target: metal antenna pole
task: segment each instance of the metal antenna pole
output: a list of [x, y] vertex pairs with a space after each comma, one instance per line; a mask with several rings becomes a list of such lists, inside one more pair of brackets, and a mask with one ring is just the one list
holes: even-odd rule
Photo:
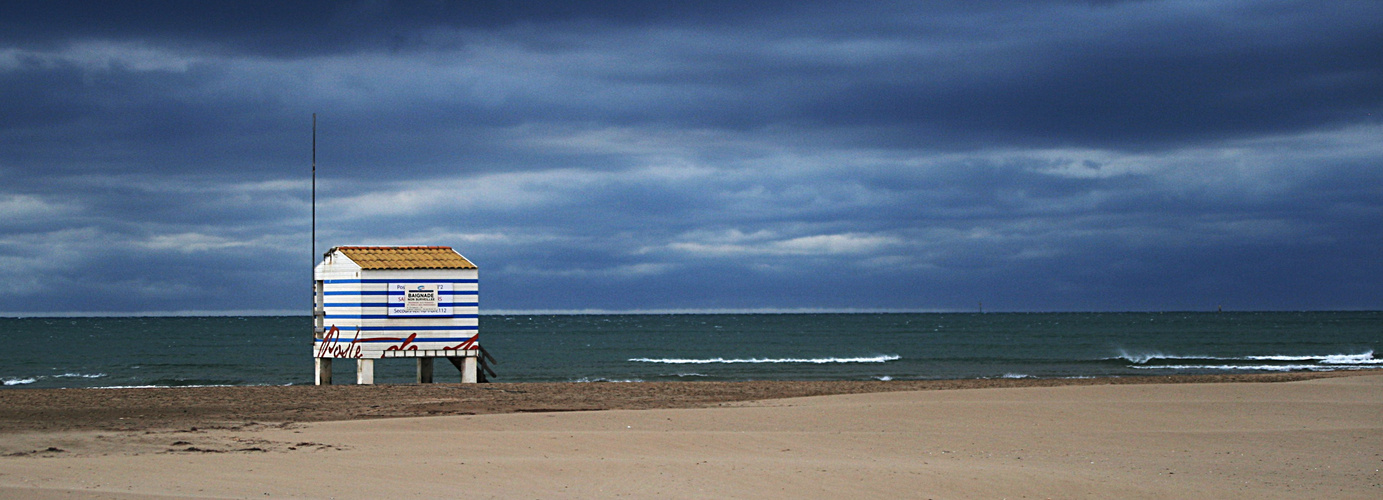
[[[312, 228], [312, 268], [315, 268], [317, 259], [315, 242], [316, 196], [316, 113], [313, 113], [312, 118], [312, 194], [311, 202], [312, 208], [311, 226]], [[315, 279], [315, 270], [314, 272], [314, 281]]]

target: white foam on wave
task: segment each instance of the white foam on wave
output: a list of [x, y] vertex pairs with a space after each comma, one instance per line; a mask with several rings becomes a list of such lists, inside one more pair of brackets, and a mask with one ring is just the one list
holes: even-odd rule
[[[108, 386], [92, 387], [92, 389], [157, 389], [180, 388], [194, 388], [217, 387], [239, 387], [243, 385], [221, 384], [208, 384], [206, 385], [179, 385], [175, 386], [169, 385], [126, 385]], [[244, 386], [266, 386], [269, 384], [248, 384]]]
[[1383, 364], [1383, 359], [1376, 359], [1372, 350], [1357, 354], [1303, 355], [1256, 355], [1231, 357], [1213, 356], [1171, 355], [1158, 352], [1140, 353], [1135, 354], [1120, 350], [1120, 355], [1110, 359], [1122, 359], [1137, 364], [1145, 364], [1154, 360], [1188, 360], [1211, 361], [1273, 361], [1292, 362], [1315, 361], [1321, 364], [1342, 365]]
[[674, 364], [726, 364], [757, 363], [791, 363], [814, 364], [843, 363], [882, 363], [902, 359], [897, 355], [877, 355], [879, 356], [865, 357], [839, 358], [835, 357], [823, 358], [742, 358], [728, 359], [719, 357], [698, 359], [686, 358], [632, 358], [627, 361], [636, 362]]
[[1131, 366], [1131, 368], [1149, 370], [1213, 370], [1236, 371], [1275, 371], [1279, 372], [1298, 371], [1323, 371], [1380, 369], [1381, 367], [1365, 365], [1335, 365], [1325, 366], [1316, 364], [1266, 365], [1238, 365], [1224, 364], [1216, 365], [1206, 364], [1204, 365], [1157, 365], [1153, 366], [1139, 365]]
[[1119, 355], [1115, 357], [1105, 359], [1121, 359], [1139, 364], [1143, 364], [1155, 360], [1177, 360], [1200, 359], [1219, 359], [1219, 358], [1200, 356], [1182, 356], [1166, 354], [1159, 352], [1135, 353], [1131, 353], [1127, 351], [1121, 350]]
[[1238, 359], [1272, 361], [1315, 361], [1325, 364], [1383, 364], [1383, 359], [1374, 359], [1374, 351], [1371, 350], [1366, 352], [1358, 354], [1307, 355], [1279, 355], [1257, 356], [1248, 356]]
[[1030, 375], [1019, 373], [1014, 373], [1010, 372], [1005, 374], [1000, 377], [1006, 379], [1016, 379], [1035, 378]]
[[85, 374], [72, 372], [55, 375], [44, 375], [28, 376], [6, 377], [0, 378], [0, 382], [5, 386], [23, 385], [32, 384], [42, 380], [53, 378], [99, 378], [108, 376], [104, 373], [90, 374]]
[[640, 379], [612, 379], [601, 377], [583, 377], [572, 380], [572, 382], [579, 383], [596, 383], [601, 382], [624, 383], [629, 383], [644, 382]]
[[65, 374], [55, 375], [52, 377], [57, 378], [100, 378], [108, 376], [104, 373], [89, 374], [75, 373], [63, 373]]
[[882, 376], [878, 376], [874, 378], [880, 381], [889, 381], [893, 380], [893, 377], [886, 375]]
[[1299, 356], [1285, 355], [1266, 355], [1262, 356], [1246, 356], [1240, 359], [1249, 360], [1272, 361], [1303, 361], [1324, 360], [1326, 356]]
[[1327, 356], [1320, 362], [1324, 364], [1383, 364], [1383, 359], [1375, 359], [1373, 350], [1365, 353], [1354, 355], [1333, 355]]

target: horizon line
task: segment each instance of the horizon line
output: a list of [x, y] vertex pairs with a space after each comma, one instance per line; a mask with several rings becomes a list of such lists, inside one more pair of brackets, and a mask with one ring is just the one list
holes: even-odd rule
[[[986, 311], [953, 309], [889, 308], [705, 308], [659, 309], [614, 309], [587, 308], [583, 309], [499, 309], [479, 312], [480, 316], [567, 315], [654, 315], [705, 314], [984, 314], [1091, 313], [1204, 313], [1227, 312], [1376, 312], [1380, 309], [1276, 309], [1219, 311], [1214, 309], [1198, 310], [1187, 309], [1173, 310], [1123, 309], [1095, 310], [990, 310]], [[201, 310], [124, 312], [112, 311], [20, 312], [10, 311], [0, 312], [0, 318], [13, 319], [38, 318], [126, 318], [149, 317], [275, 317], [296, 316], [311, 317], [300, 310]]]

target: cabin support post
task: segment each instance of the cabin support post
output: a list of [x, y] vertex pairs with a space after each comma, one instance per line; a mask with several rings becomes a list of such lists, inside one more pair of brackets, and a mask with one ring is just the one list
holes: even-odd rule
[[473, 356], [468, 356], [463, 359], [463, 365], [461, 369], [461, 382], [473, 384], [477, 382], [477, 357]]
[[450, 362], [460, 371], [461, 377], [461, 383], [478, 383], [477, 372], [477, 358], [474, 356], [466, 356], [464, 357], [447, 357], [446, 359]]
[[315, 377], [316, 385], [332, 385], [332, 358], [315, 358]]
[[360, 358], [356, 360], [357, 364], [357, 384], [366, 385], [374, 385], [374, 359], [364, 358]]
[[428, 357], [419, 357], [417, 360], [417, 383], [422, 384], [433, 383], [433, 370], [434, 358]]

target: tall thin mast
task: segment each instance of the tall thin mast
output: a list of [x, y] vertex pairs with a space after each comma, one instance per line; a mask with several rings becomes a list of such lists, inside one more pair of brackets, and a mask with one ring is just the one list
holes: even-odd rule
[[[312, 256], [312, 268], [315, 268], [317, 260], [315, 241], [316, 193], [316, 113], [312, 113], [312, 180], [311, 184], [312, 196], [311, 200], [312, 210], [311, 222], [312, 246], [311, 250]], [[315, 279], [315, 270], [314, 272], [314, 281]]]

